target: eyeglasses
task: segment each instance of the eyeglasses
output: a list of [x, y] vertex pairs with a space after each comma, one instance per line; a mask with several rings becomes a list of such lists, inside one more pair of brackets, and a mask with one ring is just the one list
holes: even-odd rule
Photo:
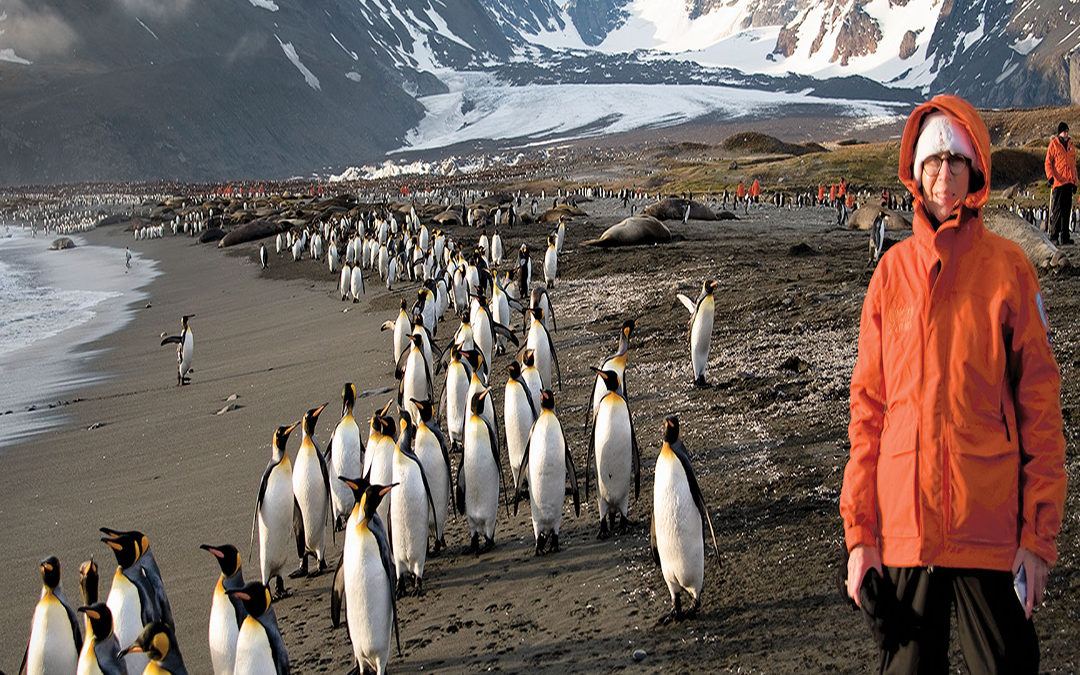
[[923, 170], [927, 175], [932, 177], [938, 175], [941, 169], [943, 163], [947, 163], [948, 169], [950, 175], [958, 175], [966, 168], [970, 168], [970, 160], [966, 157], [960, 155], [950, 154], [929, 156], [923, 160]]

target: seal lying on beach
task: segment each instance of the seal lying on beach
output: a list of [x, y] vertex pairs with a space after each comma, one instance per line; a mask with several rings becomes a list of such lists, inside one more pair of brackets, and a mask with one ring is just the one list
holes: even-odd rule
[[686, 207], [690, 207], [689, 219], [710, 221], [717, 220], [717, 216], [706, 206], [698, 202], [680, 198], [667, 198], [659, 202], [650, 205], [645, 209], [644, 213], [660, 220], [682, 220], [686, 214]]
[[1040, 271], [1065, 267], [1070, 265], [1067, 256], [1051, 242], [1045, 233], [1019, 216], [1001, 208], [991, 209], [984, 209], [984, 223], [987, 229], [1018, 244], [1035, 268]]
[[218, 247], [227, 247], [242, 243], [275, 235], [288, 229], [288, 225], [284, 223], [275, 223], [267, 220], [257, 219], [239, 227], [223, 236], [218, 243]]
[[670, 231], [660, 220], [648, 215], [639, 215], [629, 217], [607, 229], [598, 239], [583, 242], [583, 245], [591, 246], [608, 247], [660, 243], [666, 243], [671, 241], [672, 235]]
[[851, 212], [848, 218], [847, 223], [849, 229], [866, 231], [871, 229], [880, 214], [885, 216], [886, 228], [890, 230], [905, 230], [910, 231], [912, 226], [910, 218], [895, 210], [876, 208], [869, 206], [863, 206]]
[[60, 237], [53, 241], [48, 250], [62, 250], [74, 248], [76, 247], [75, 243], [68, 237]]

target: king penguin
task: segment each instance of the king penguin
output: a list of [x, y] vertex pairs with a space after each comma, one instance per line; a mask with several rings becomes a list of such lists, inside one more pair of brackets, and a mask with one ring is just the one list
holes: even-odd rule
[[472, 377], [472, 367], [470, 363], [462, 354], [460, 349], [452, 343], [449, 350], [450, 357], [446, 370], [446, 375], [442, 403], [442, 408], [445, 412], [446, 418], [446, 428], [452, 452], [459, 451], [462, 446], [464, 427], [468, 411], [468, 399], [467, 395]]
[[104, 602], [96, 602], [77, 609], [87, 617], [88, 633], [84, 642], [75, 675], [127, 675], [127, 670], [123, 661], [119, 655], [120, 646], [113, 629], [112, 613]]
[[303, 439], [297, 453], [292, 479], [293, 493], [301, 513], [305, 535], [304, 548], [299, 568], [290, 574], [290, 579], [308, 575], [308, 557], [315, 556], [317, 563], [316, 575], [326, 570], [325, 555], [325, 533], [330, 510], [329, 499], [330, 487], [328, 470], [325, 459], [315, 439], [315, 429], [318, 418], [326, 404], [319, 407], [308, 410], [302, 418]]
[[227, 592], [229, 598], [242, 602], [246, 615], [239, 630], [235, 647], [235, 666], [232, 675], [288, 675], [290, 670], [287, 652], [272, 606], [271, 594], [269, 588], [261, 582], [253, 581], [237, 589], [232, 589]]
[[588, 463], [595, 460], [597, 472], [597, 492], [600, 523], [598, 538], [605, 538], [610, 534], [609, 523], [613, 529], [616, 511], [620, 514], [619, 530], [624, 532], [628, 523], [627, 517], [631, 478], [634, 482], [635, 500], [640, 496], [640, 457], [636, 435], [628, 402], [619, 392], [619, 376], [612, 370], [593, 369], [605, 386], [606, 392], [595, 409], [586, 460], [586, 501], [588, 497], [589, 473]]
[[358, 475], [362, 473], [364, 461], [364, 449], [359, 427], [354, 418], [353, 412], [357, 392], [354, 384], [348, 381], [342, 388], [342, 416], [327, 447], [326, 458], [329, 464], [329, 469], [334, 525], [335, 531], [341, 531], [353, 505], [352, 491], [336, 476], [347, 476]]
[[625, 372], [627, 365], [630, 342], [630, 337], [637, 323], [633, 318], [624, 322], [620, 330], [618, 346], [615, 353], [604, 360], [599, 369], [594, 369], [596, 373], [591, 404], [589, 410], [590, 422], [599, 406], [601, 400], [606, 396], [608, 389], [599, 371], [610, 370], [618, 376], [618, 385], [616, 392], [621, 396], [628, 399]]
[[170, 625], [160, 620], [155, 620], [145, 625], [133, 643], [121, 651], [120, 655], [128, 658], [132, 655], [145, 655], [149, 662], [145, 669], [140, 671], [128, 669], [131, 672], [141, 672], [145, 675], [154, 674], [187, 675], [187, 670], [176, 642], [174, 631]]
[[[472, 396], [464, 431], [462, 463], [459, 467], [456, 494], [458, 510], [466, 515], [470, 534], [470, 543], [464, 553], [483, 553], [494, 547], [494, 533], [502, 475], [497, 435], [494, 428], [483, 415], [490, 389], [483, 389]], [[479, 546], [479, 537], [482, 533], [485, 540], [483, 547]]]
[[719, 553], [711, 521], [686, 450], [679, 437], [678, 419], [673, 415], [665, 418], [664, 440], [656, 464], [654, 476], [654, 499], [651, 529], [651, 548], [654, 560], [659, 564], [673, 603], [672, 611], [660, 619], [663, 623], [684, 618], [680, 596], [682, 592], [688, 593], [692, 601], [691, 614], [700, 607], [704, 576], [704, 554], [703, 521], [708, 524], [718, 561]]
[[242, 622], [247, 615], [242, 600], [228, 595], [229, 591], [237, 590], [244, 587], [240, 554], [234, 546], [226, 544], [218, 546], [204, 544], [199, 547], [212, 554], [218, 562], [220, 573], [212, 592], [208, 634], [208, 641], [214, 673], [234, 673], [237, 640]]
[[446, 439], [434, 418], [434, 411], [430, 401], [426, 400], [413, 400], [421, 416], [416, 425], [413, 443], [413, 450], [423, 467], [431, 494], [433, 509], [428, 526], [434, 541], [432, 552], [437, 555], [445, 546], [445, 526], [449, 502], [452, 490], [451, 473], [451, 463]]
[[396, 569], [398, 594], [403, 594], [406, 573], [411, 574], [415, 584], [415, 595], [422, 596], [422, 582], [427, 550], [428, 524], [435, 510], [428, 479], [422, 464], [412, 449], [415, 430], [410, 413], [406, 410], [400, 410], [398, 438], [394, 454], [392, 479], [397, 488], [389, 497], [391, 546]]
[[552, 368], [558, 377], [558, 385], [561, 390], [561, 372], [551, 338], [547, 328], [543, 322], [543, 310], [537, 307], [530, 307], [528, 313], [532, 315], [524, 348], [533, 350], [536, 368], [540, 375], [543, 388], [548, 389], [553, 388]]
[[691, 301], [686, 295], [678, 294], [678, 298], [691, 314], [689, 342], [690, 346], [691, 363], [694, 374], [694, 386], [705, 386], [706, 382], [705, 377], [713, 327], [715, 306], [714, 292], [719, 283], [714, 280], [706, 280], [696, 301]]
[[[393, 404], [390, 400], [381, 411], [377, 411], [371, 418], [367, 449], [365, 453], [363, 475], [371, 483], [388, 486], [392, 481], [394, 456], [397, 437], [397, 428], [393, 418], [388, 415]], [[380, 500], [379, 515], [383, 523], [389, 523], [389, 500]]]
[[519, 474], [531, 430], [537, 416], [529, 387], [523, 380], [520, 364], [515, 361], [507, 365], [508, 377], [504, 390], [504, 413], [503, 418], [508, 456], [512, 473], [512, 482], [515, 488], [521, 487], [521, 479], [528, 473]]
[[558, 252], [556, 246], [556, 239], [554, 235], [548, 235], [547, 248], [544, 260], [543, 268], [545, 283], [548, 288], [553, 288], [557, 274], [558, 260]]
[[395, 364], [397, 363], [403, 351], [408, 348], [410, 337], [412, 330], [412, 323], [407, 310], [407, 303], [403, 298], [400, 302], [399, 313], [394, 321], [386, 321], [381, 326], [381, 330], [393, 330], [393, 357], [391, 362]]
[[276, 579], [275, 595], [280, 598], [286, 594], [282, 575], [290, 557], [290, 547], [295, 544], [296, 556], [304, 556], [303, 520], [293, 494], [292, 479], [292, 464], [286, 452], [286, 445], [289, 436], [299, 423], [288, 426], [281, 426], [274, 432], [272, 444], [272, 456], [262, 477], [253, 519], [251, 539], [253, 543], [257, 529], [260, 546], [260, 573], [263, 583], [269, 585], [271, 579]]
[[60, 585], [60, 562], [54, 555], [39, 563], [42, 582], [41, 595], [34, 612], [30, 636], [19, 673], [73, 673], [76, 669], [83, 641], [78, 618], [68, 603]]
[[193, 335], [189, 325], [190, 320], [195, 315], [184, 315], [181, 320], [182, 330], [179, 336], [168, 336], [161, 340], [161, 346], [168, 344], [177, 344], [177, 370], [178, 378], [177, 385], [181, 386], [189, 383], [188, 373], [192, 371], [193, 355]]
[[339, 279], [339, 292], [342, 301], [346, 301], [348, 299], [351, 287], [351, 279], [353, 268], [351, 264], [347, 263], [342, 266]]
[[[551, 553], [559, 551], [559, 535], [566, 492], [566, 480], [569, 473], [571, 491], [576, 515], [580, 515], [580, 499], [575, 469], [562, 426], [554, 411], [555, 401], [553, 393], [548, 389], [541, 392], [541, 414], [533, 425], [518, 474], [528, 471], [531, 511], [535, 541], [535, 555], [541, 555], [549, 545]], [[515, 513], [521, 492], [520, 488], [515, 493]]]

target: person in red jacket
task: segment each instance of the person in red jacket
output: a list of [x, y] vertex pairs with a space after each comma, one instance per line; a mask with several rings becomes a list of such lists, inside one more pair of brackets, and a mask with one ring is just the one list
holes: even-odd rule
[[[880, 672], [947, 672], [951, 614], [955, 613], [961, 649], [971, 672], [1034, 672], [1038, 666], [1038, 642], [1030, 614], [1043, 597], [1062, 521], [1066, 486], [1059, 372], [1048, 339], [1048, 327], [1036, 272], [1018, 245], [986, 230], [981, 215], [989, 193], [990, 143], [986, 126], [971, 105], [956, 96], [941, 95], [917, 107], [908, 118], [902, 139], [898, 177], [914, 197], [913, 235], [885, 252], [871, 279], [862, 310], [857, 359], [851, 382], [850, 458], [845, 468], [840, 505], [848, 551], [847, 594], [868, 613], [872, 608], [881, 650]], [[1014, 591], [1014, 579], [1023, 569], [1027, 587]]]
[[1077, 186], [1077, 173], [1075, 149], [1069, 138], [1069, 126], [1064, 122], [1059, 122], [1057, 135], [1052, 139], [1048, 147], [1044, 164], [1046, 177], [1053, 185], [1051, 195], [1050, 236], [1056, 245], [1068, 245], [1072, 244], [1069, 228], [1069, 222], [1072, 205], [1072, 198]]

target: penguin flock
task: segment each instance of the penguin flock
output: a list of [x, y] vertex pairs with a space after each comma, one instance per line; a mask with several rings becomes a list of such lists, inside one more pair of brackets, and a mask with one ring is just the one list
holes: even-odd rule
[[[504, 244], [498, 232], [471, 247], [460, 245], [444, 232], [427, 230], [413, 212], [400, 227], [391, 216], [358, 222], [355, 234], [331, 228], [328, 251], [290, 235], [278, 237], [279, 254], [296, 258], [296, 251], [346, 259], [329, 265], [343, 299], [358, 300], [353, 283], [365, 270], [386, 271], [387, 287], [407, 279], [419, 284], [413, 301], [402, 297], [396, 317], [386, 322], [397, 386], [392, 398], [369, 418], [365, 439], [355, 413], [357, 386], [347, 381], [341, 389], [341, 414], [324, 447], [317, 437], [319, 419], [329, 404], [321, 404], [272, 432], [270, 458], [256, 492], [248, 557], [259, 562], [257, 580], [244, 582], [240, 553], [232, 543], [202, 545], [220, 567], [213, 590], [207, 636], [214, 673], [289, 673], [289, 659], [272, 604], [288, 594], [286, 578], [318, 577], [333, 568], [327, 600], [334, 626], [345, 621], [357, 672], [383, 672], [401, 643], [397, 605], [424, 594], [425, 562], [448, 548], [447, 520], [459, 517], [468, 529], [462, 552], [480, 556], [495, 547], [497, 525], [528, 500], [536, 555], [557, 554], [568, 497], [578, 518], [581, 514], [580, 475], [588, 510], [590, 485], [596, 485], [598, 539], [624, 534], [629, 524], [630, 495], [641, 496], [641, 456], [626, 376], [635, 321], [627, 319], [618, 332], [616, 350], [591, 368], [596, 379], [587, 406], [585, 462], [576, 461], [556, 404], [563, 377], [552, 332], [558, 331], [552, 299], [567, 224], [562, 221], [548, 237], [542, 279], [533, 280], [531, 250], [522, 243], [509, 270], [498, 270]], [[43, 589], [27, 648], [27, 672], [55, 672], [42, 664], [63, 663], [58, 672], [186, 672], [162, 578], [144, 533], [101, 529], [118, 562], [107, 603], [84, 593], [85, 632], [59, 589], [59, 560], [42, 562]], [[663, 620], [682, 619], [700, 606], [704, 582], [705, 530], [713, 527], [674, 416], [666, 419], [650, 512], [653, 553], [671, 594], [671, 610]], [[687, 337], [695, 384], [703, 385], [712, 331], [716, 280], [706, 280], [697, 301], [678, 296], [691, 314]], [[189, 315], [182, 317], [180, 335], [163, 338], [162, 344], [177, 344], [177, 386], [191, 382], [193, 342]], [[326, 531], [344, 538], [340, 559], [327, 560]], [[447, 316], [458, 318], [458, 327], [441, 348], [436, 334]], [[491, 384], [496, 367], [508, 376], [500, 393]], [[301, 440], [291, 458], [287, 443], [299, 427]], [[268, 265], [265, 245], [259, 248], [260, 265]], [[349, 293], [345, 294], [344, 270], [349, 270]]]

